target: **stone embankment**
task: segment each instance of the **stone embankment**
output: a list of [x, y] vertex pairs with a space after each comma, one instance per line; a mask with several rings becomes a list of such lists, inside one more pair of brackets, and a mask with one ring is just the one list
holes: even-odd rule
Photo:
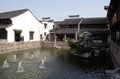
[[15, 51], [24, 50], [34, 48], [40, 47], [41, 45], [39, 41], [35, 41], [35, 42], [30, 41], [28, 42], [21, 42], [7, 43], [1, 43], [0, 46], [0, 53], [3, 53]]
[[[16, 51], [23, 50], [36, 48], [43, 47], [53, 47], [54, 46], [54, 42], [38, 41], [31, 41], [27, 42], [21, 42], [7, 43], [0, 43], [0, 54], [8, 52]], [[56, 42], [58, 43], [56, 44], [62, 48], [67, 49], [69, 49], [69, 45], [68, 47], [65, 43], [60, 42]]]
[[[54, 43], [55, 44], [52, 40], [52, 42], [50, 41], [44, 41], [46, 42], [42, 41], [41, 42], [41, 47], [54, 47]], [[64, 42], [57, 42], [56, 45], [60, 48], [63, 49], [70, 49], [70, 47]]]

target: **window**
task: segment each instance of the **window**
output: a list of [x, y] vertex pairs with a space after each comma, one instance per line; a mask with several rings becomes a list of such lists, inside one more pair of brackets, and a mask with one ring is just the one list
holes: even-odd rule
[[40, 39], [43, 39], [43, 37], [41, 33], [40, 35]]
[[44, 26], [45, 30], [47, 28], [47, 24], [45, 22]]
[[30, 37], [29, 35], [31, 41], [32, 39], [33, 41], [33, 36], [34, 32], [32, 31], [30, 31], [29, 33]]
[[53, 25], [53, 28], [55, 28], [55, 25]]
[[15, 38], [16, 43], [17, 42], [21, 41], [21, 35], [22, 31], [20, 30], [14, 30]]
[[46, 36], [46, 32], [44, 32], [44, 36]]

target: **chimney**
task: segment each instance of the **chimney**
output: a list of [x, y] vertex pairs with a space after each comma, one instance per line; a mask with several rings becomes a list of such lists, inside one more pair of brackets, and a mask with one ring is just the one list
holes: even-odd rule
[[79, 15], [69, 15], [69, 17], [70, 19], [79, 18]]

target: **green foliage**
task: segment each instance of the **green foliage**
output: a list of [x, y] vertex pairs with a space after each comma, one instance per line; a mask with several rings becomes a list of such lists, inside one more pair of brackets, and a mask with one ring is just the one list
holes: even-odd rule
[[73, 43], [72, 39], [68, 37], [67, 40], [67, 45], [71, 46]]

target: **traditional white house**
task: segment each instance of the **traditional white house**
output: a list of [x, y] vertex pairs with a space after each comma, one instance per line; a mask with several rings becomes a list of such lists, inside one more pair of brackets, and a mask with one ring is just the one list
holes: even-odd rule
[[42, 18], [42, 21], [39, 21], [42, 23], [42, 27], [40, 33], [40, 37], [43, 41], [48, 40], [50, 40], [50, 35], [49, 31], [55, 27], [54, 21], [49, 19], [51, 18], [50, 17], [49, 17]]
[[39, 41], [40, 39], [40, 30], [41, 30], [40, 28], [42, 25], [32, 13], [30, 10], [26, 9], [24, 9], [20, 10], [12, 11], [8, 12], [0, 13], [0, 41], [9, 42], [26, 41], [24, 42], [29, 41]]

